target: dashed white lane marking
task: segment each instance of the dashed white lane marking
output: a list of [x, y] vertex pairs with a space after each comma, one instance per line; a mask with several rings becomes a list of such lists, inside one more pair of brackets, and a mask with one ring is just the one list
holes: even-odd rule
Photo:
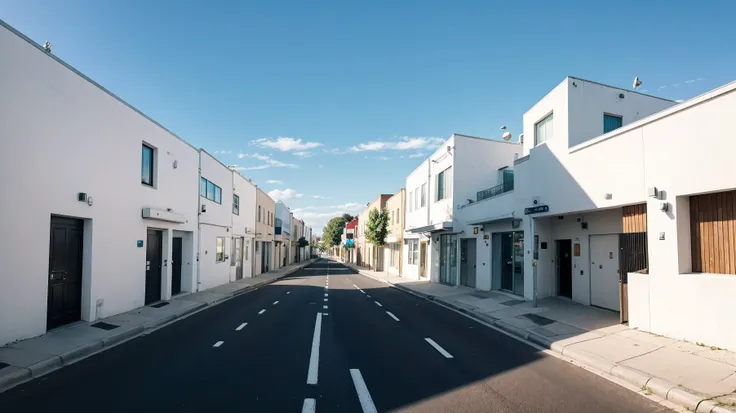
[[286, 293], [287, 295], [290, 294], [291, 291], [287, 291]]
[[321, 313], [325, 316], [330, 314], [329, 313], [325, 312]]
[[273, 305], [277, 305], [279, 303], [278, 299], [277, 301], [275, 301], [274, 300]]
[[328, 309], [328, 306], [327, 305], [323, 305], [323, 309]]
[[325, 293], [324, 296], [327, 297], [328, 297], [328, 293]]
[[217, 342], [212, 346], [216, 348], [221, 346], [224, 342], [225, 341], [219, 341]]
[[248, 323], [243, 323], [239, 325], [236, 329], [236, 331], [239, 331], [243, 329], [247, 324]]
[[388, 311], [385, 312], [396, 321], [400, 321], [394, 314]]
[[308, 371], [307, 384], [317, 385], [318, 381], [319, 359], [319, 351], [321, 334], [322, 314], [317, 312], [314, 332], [309, 365]]
[[259, 311], [258, 314], [260, 315], [264, 313], [265, 311], [266, 313], [266, 309], [263, 309]]
[[308, 399], [305, 399], [303, 404], [302, 413], [315, 413], [316, 411], [316, 400], [311, 398], [306, 398]]
[[371, 296], [369, 295], [365, 295], [368, 297], [366, 298], [371, 298]]
[[363, 290], [359, 288], [359, 291], [364, 294], [366, 294], [364, 290], [363, 292]]
[[426, 341], [440, 353], [445, 357], [449, 359], [454, 357], [452, 355], [445, 350], [438, 344], [433, 340], [430, 338], [425, 338]]
[[324, 298], [324, 302], [327, 302], [328, 300], [328, 298]]
[[352, 284], [354, 288], [359, 289], [360, 289], [357, 285], [353, 284]]
[[350, 369], [350, 373], [352, 377], [353, 382], [356, 389], [362, 409], [364, 413], [377, 413], [377, 410], [363, 378], [359, 370], [357, 369]]
[[374, 301], [376, 305], [379, 305], [377, 306], [382, 307], [382, 304], [378, 303], [380, 302]]

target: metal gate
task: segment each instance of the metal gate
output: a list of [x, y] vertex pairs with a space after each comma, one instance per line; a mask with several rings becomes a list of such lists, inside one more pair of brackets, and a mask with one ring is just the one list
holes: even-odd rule
[[647, 232], [639, 232], [637, 233], [629, 233], [619, 234], [619, 270], [621, 322], [628, 322], [628, 273], [644, 270], [648, 268], [648, 259], [647, 236]]

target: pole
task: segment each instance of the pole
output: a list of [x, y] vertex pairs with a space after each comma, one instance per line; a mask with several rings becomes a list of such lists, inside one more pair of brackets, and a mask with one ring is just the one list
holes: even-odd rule
[[534, 220], [533, 216], [529, 215], [530, 219], [530, 239], [532, 260], [533, 274], [533, 307], [535, 308], [538, 306], [537, 301], [537, 290], [538, 286], [537, 271], [537, 264], [534, 253], [536, 249], [535, 236], [535, 227]]

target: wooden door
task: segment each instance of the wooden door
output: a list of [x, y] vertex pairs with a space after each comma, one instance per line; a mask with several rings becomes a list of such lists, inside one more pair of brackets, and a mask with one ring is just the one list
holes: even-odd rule
[[76, 219], [52, 216], [50, 232], [49, 269], [47, 307], [47, 330], [79, 320], [81, 315], [82, 263], [83, 241], [83, 221]]

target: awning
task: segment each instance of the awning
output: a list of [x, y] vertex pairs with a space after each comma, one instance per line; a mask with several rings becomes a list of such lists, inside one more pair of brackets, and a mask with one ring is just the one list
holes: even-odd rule
[[422, 233], [444, 231], [452, 230], [453, 228], [452, 221], [446, 221], [439, 223], [420, 227], [412, 228], [407, 229], [406, 232], [413, 233]]
[[513, 213], [509, 213], [511, 214], [506, 214], [498, 216], [485, 218], [468, 222], [468, 225], [479, 225], [509, 221], [516, 219]]

